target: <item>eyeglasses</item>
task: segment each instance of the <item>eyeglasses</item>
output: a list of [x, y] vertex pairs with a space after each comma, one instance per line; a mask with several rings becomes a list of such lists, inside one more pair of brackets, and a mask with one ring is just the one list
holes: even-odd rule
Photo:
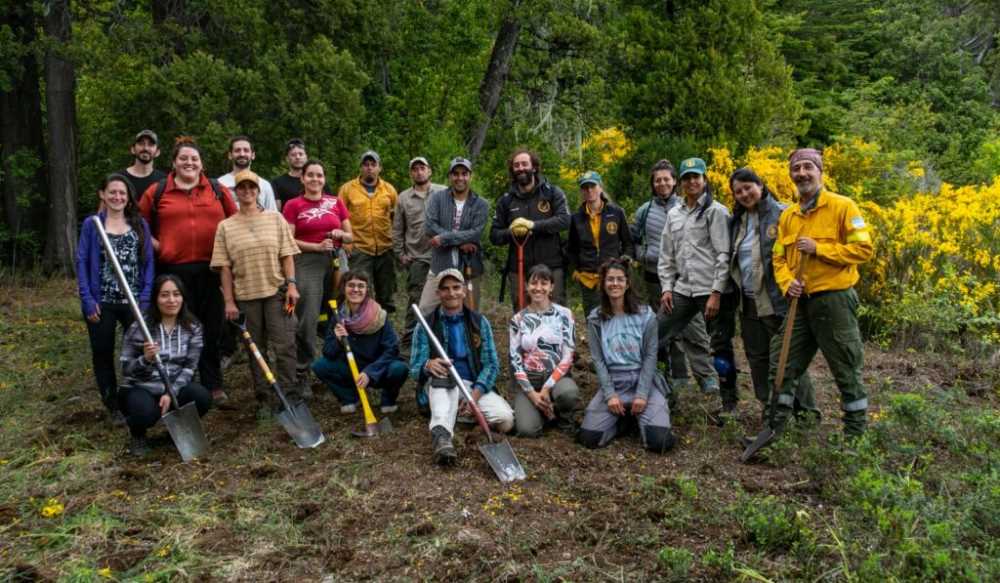
[[628, 281], [626, 276], [607, 276], [604, 280], [608, 283], [625, 283]]
[[366, 290], [368, 286], [363, 282], [350, 282], [345, 285], [346, 290], [347, 289], [362, 290]]

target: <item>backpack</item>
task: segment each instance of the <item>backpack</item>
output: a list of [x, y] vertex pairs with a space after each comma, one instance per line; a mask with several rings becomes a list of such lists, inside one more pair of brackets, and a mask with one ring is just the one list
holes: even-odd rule
[[[166, 187], [167, 179], [165, 178], [158, 181], [156, 191], [154, 192], [152, 204], [150, 211], [150, 219], [149, 224], [151, 233], [154, 237], [158, 237], [159, 233], [158, 212], [158, 208]], [[222, 205], [222, 196], [219, 187], [219, 182], [215, 179], [210, 178], [209, 181], [216, 199]]]

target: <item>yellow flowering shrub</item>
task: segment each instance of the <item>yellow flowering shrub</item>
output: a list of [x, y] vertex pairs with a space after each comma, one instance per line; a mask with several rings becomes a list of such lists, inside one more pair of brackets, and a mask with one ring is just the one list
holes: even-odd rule
[[[865, 313], [879, 338], [906, 343], [920, 338], [922, 342], [971, 332], [978, 340], [999, 344], [1000, 274], [1000, 177], [986, 186], [956, 186], [944, 183], [938, 192], [927, 192], [924, 165], [914, 161], [900, 163], [901, 173], [892, 174], [893, 156], [882, 151], [878, 145], [855, 139], [824, 148], [824, 181], [828, 189], [856, 199], [871, 228], [876, 250], [874, 258], [862, 268], [862, 279], [858, 286], [864, 302]], [[727, 180], [734, 170], [747, 165], [754, 170], [782, 202], [793, 202], [798, 195], [788, 173], [789, 148], [751, 148], [742, 159], [735, 159], [726, 148], [711, 149], [707, 177], [719, 201], [731, 208], [733, 201]]]
[[575, 183], [581, 174], [586, 171], [592, 170], [605, 175], [611, 167], [630, 154], [633, 148], [633, 144], [620, 128], [613, 127], [600, 130], [586, 137], [582, 142], [578, 156], [574, 158], [568, 157], [564, 159], [559, 171], [559, 178], [565, 183]]

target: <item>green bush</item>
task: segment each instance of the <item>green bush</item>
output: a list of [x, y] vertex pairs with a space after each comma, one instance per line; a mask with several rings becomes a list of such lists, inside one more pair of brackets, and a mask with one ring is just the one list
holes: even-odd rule
[[682, 581], [687, 579], [689, 572], [694, 560], [693, 554], [688, 550], [669, 546], [665, 546], [658, 552], [658, 559], [660, 566], [667, 572], [667, 580], [674, 581]]

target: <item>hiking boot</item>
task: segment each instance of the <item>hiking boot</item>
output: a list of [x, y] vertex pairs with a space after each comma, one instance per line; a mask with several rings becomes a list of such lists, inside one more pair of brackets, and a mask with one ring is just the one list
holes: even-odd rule
[[216, 406], [220, 406], [228, 402], [229, 398], [227, 394], [224, 390], [220, 388], [221, 389], [215, 389], [211, 391], [213, 402]]
[[133, 436], [128, 448], [128, 452], [131, 456], [138, 457], [143, 457], [150, 453], [150, 448], [146, 439], [144, 436]]
[[352, 414], [357, 412], [357, 406], [354, 402], [350, 404], [341, 405], [340, 410], [341, 414]]
[[710, 377], [702, 380], [700, 384], [701, 389], [702, 393], [707, 394], [713, 394], [718, 393], [720, 389], [718, 380], [714, 378]]
[[457, 459], [457, 452], [453, 446], [451, 434], [442, 426], [435, 426], [431, 431], [432, 437], [433, 459], [436, 464], [444, 466], [454, 464]]
[[126, 418], [120, 410], [114, 410], [109, 413], [112, 426], [117, 427], [122, 427], [126, 425]]

